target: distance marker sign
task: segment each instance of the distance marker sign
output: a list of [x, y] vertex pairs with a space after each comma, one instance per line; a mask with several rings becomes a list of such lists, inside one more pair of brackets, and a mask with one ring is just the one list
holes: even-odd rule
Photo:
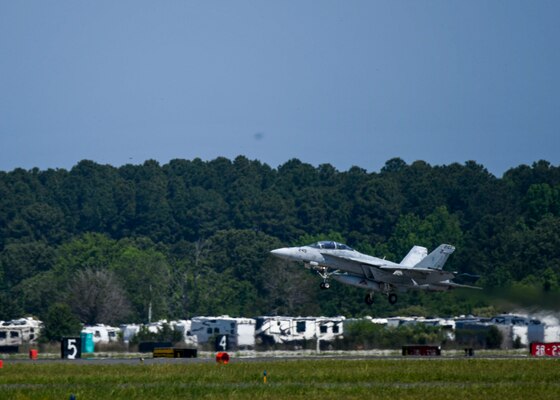
[[560, 342], [550, 343], [533, 342], [530, 347], [531, 355], [537, 357], [560, 357]]
[[61, 341], [61, 358], [66, 359], [76, 359], [81, 358], [81, 349], [82, 345], [80, 337], [64, 337]]
[[215, 350], [224, 352], [230, 350], [230, 343], [228, 335], [223, 334], [225, 335], [218, 335], [215, 340]]

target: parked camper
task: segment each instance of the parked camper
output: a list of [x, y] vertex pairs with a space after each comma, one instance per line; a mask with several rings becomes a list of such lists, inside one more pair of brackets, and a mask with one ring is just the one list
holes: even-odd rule
[[309, 340], [313, 338], [315, 330], [313, 324], [309, 323], [312, 319], [298, 318], [283, 316], [262, 316], [257, 318], [256, 331], [256, 338], [258, 343], [267, 344], [267, 345], [285, 343], [289, 343], [297, 341]]
[[511, 314], [502, 314], [491, 318], [490, 323], [497, 325], [510, 325], [519, 326], [540, 325], [541, 321], [537, 319], [533, 319], [523, 316]]
[[322, 341], [333, 341], [338, 337], [342, 337], [343, 331], [343, 327], [345, 318], [343, 317], [330, 318], [324, 317], [320, 317], [316, 319], [316, 338]]
[[43, 325], [41, 321], [33, 318], [21, 318], [16, 320], [4, 321], [0, 321], [0, 346], [18, 346], [27, 343], [36, 343], [40, 334]]
[[343, 332], [343, 327], [344, 317], [326, 318], [328, 317], [297, 317], [275, 316], [263, 316], [257, 318], [257, 328], [255, 334], [259, 343], [270, 344], [299, 342], [307, 340], [313, 340], [330, 341], [334, 340], [337, 336], [341, 336]]
[[119, 328], [109, 326], [101, 324], [91, 326], [86, 326], [82, 329], [81, 333], [93, 333], [93, 339], [94, 343], [106, 343], [115, 342], [119, 340]]
[[221, 316], [219, 317], [194, 317], [191, 321], [191, 334], [196, 336], [200, 344], [207, 343], [210, 339], [220, 335], [227, 335], [231, 346], [234, 348], [250, 348], [255, 346], [255, 328], [256, 320], [248, 318], [234, 318], [227, 316]]

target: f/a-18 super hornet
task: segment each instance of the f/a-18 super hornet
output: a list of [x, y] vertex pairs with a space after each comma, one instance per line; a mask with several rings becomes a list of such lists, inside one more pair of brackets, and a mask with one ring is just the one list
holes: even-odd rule
[[316, 243], [299, 247], [280, 248], [270, 251], [274, 256], [290, 261], [303, 262], [305, 267], [315, 270], [322, 277], [321, 290], [330, 288], [330, 277], [342, 283], [362, 288], [368, 290], [365, 301], [369, 305], [373, 304], [373, 295], [376, 291], [387, 295], [390, 303], [395, 304], [397, 300], [397, 292], [403, 292], [410, 289], [434, 291], [444, 291], [456, 288], [464, 288], [481, 289], [477, 287], [459, 284], [451, 280], [456, 277], [455, 273], [444, 271], [443, 267], [448, 258], [455, 250], [454, 246], [447, 244], [442, 244], [429, 254], [426, 248], [421, 246], [414, 246], [399, 264], [390, 261], [361, 253], [344, 244], [332, 241], [321, 241]]

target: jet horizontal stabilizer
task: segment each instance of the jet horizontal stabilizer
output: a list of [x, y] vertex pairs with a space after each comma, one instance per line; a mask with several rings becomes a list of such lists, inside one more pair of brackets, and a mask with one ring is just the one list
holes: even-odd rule
[[475, 286], [459, 284], [451, 281], [441, 282], [442, 285], [446, 285], [450, 288], [459, 288], [476, 289], [481, 290], [484, 288]]

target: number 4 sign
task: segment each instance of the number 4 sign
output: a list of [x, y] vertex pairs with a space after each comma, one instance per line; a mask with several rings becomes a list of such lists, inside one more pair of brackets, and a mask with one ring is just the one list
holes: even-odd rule
[[227, 335], [220, 335], [216, 337], [215, 346], [215, 350], [218, 351], [225, 351], [230, 350], [229, 340]]

